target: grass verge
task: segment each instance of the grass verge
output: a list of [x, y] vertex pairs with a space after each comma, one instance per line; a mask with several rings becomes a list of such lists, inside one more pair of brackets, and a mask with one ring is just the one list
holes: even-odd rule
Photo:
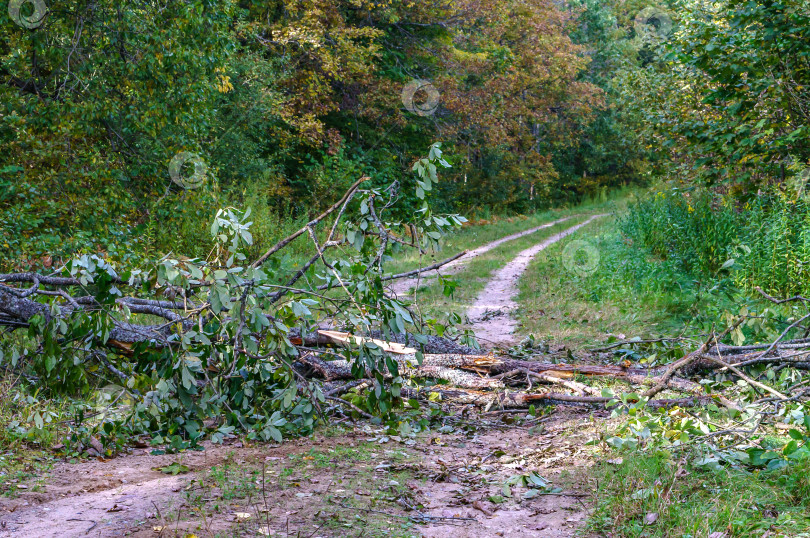
[[598, 463], [594, 468], [594, 477], [598, 483], [596, 507], [589, 521], [589, 531], [601, 536], [642, 538], [665, 537], [709, 537], [716, 538], [749, 537], [810, 536], [810, 517], [807, 510], [810, 505], [810, 462], [804, 462], [776, 472], [751, 472], [733, 469], [711, 470], [692, 467], [668, 451], [660, 451], [652, 454], [639, 454]]
[[729, 304], [716, 282], [702, 283], [683, 273], [675, 263], [654, 259], [627, 242], [619, 232], [614, 215], [598, 220], [538, 254], [519, 283], [518, 314], [524, 333], [534, 335], [539, 339], [563, 343], [574, 348], [601, 343], [610, 338], [652, 337], [679, 334], [687, 321], [693, 323], [702, 316], [710, 317]]

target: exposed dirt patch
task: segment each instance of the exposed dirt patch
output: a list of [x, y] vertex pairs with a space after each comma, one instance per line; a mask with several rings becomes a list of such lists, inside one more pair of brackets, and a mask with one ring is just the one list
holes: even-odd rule
[[514, 332], [517, 327], [517, 322], [510, 314], [518, 306], [514, 299], [518, 292], [517, 282], [535, 256], [544, 249], [578, 230], [603, 215], [595, 215], [581, 223], [553, 235], [540, 243], [522, 251], [513, 259], [496, 272], [468, 311], [468, 317], [473, 323], [476, 336], [484, 345], [507, 345], [515, 342]]
[[[492, 430], [467, 438], [458, 439], [444, 447], [429, 452], [424, 459], [425, 468], [437, 473], [447, 473], [449, 477], [445, 482], [433, 484], [428, 491], [429, 497], [427, 508], [444, 515], [471, 518], [454, 524], [451, 531], [446, 523], [421, 527], [422, 535], [428, 537], [457, 536], [462, 537], [529, 536], [572, 537], [587, 515], [590, 502], [589, 487], [583, 484], [584, 470], [591, 465], [591, 453], [584, 450], [583, 445], [597, 434], [589, 426], [588, 416], [570, 408], [539, 431], [531, 431], [527, 428]], [[562, 487], [562, 491], [551, 494], [544, 492], [534, 495], [535, 489], [510, 484], [517, 478], [531, 473], [546, 478], [552, 486]]]
[[[243, 447], [241, 443], [223, 446], [205, 445], [204, 451], [188, 451], [181, 454], [151, 455], [149, 450], [137, 450], [132, 454], [108, 460], [56, 464], [42, 491], [24, 492], [14, 499], [0, 498], [0, 537], [11, 536], [61, 537], [76, 536], [123, 536], [149, 520], [159, 526], [160, 515], [170, 513], [174, 507], [183, 504], [183, 491], [190, 479], [212, 467], [228, 462], [245, 462], [267, 457], [283, 457], [310, 449], [324, 441], [308, 439], [289, 442], [279, 446]], [[173, 476], [158, 470], [177, 461], [189, 469], [187, 473]], [[336, 444], [353, 442], [353, 435], [334, 440]], [[150, 535], [156, 534], [150, 525]]]
[[[591, 454], [583, 444], [597, 435], [588, 414], [568, 408], [545, 418], [512, 423], [512, 415], [489, 414], [487, 419], [465, 418], [464, 409], [446, 422], [456, 426], [448, 433], [435, 432], [412, 439], [388, 436], [366, 424], [333, 437], [319, 436], [275, 447], [207, 446], [206, 451], [157, 456], [141, 453], [110, 460], [57, 465], [43, 491], [0, 502], [0, 536], [72, 537], [77, 536], [228, 536], [424, 536], [428, 537], [571, 536], [587, 514], [590, 487], [575, 485], [583, 480], [582, 469], [590, 465]], [[541, 476], [563, 491], [552, 494], [513, 483], [515, 478], [530, 473]], [[178, 461], [190, 468], [187, 473], [172, 477], [154, 469]]]

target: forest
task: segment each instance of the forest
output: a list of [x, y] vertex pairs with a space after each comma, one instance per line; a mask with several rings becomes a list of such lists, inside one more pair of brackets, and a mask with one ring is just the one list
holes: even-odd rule
[[577, 537], [810, 537], [810, 20], [810, 0], [253, 0], [9, 0], [0, 22], [0, 536]]

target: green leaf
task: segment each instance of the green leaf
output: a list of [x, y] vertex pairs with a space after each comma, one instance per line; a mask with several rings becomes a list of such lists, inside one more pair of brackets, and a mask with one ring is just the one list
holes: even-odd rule
[[804, 435], [798, 430], [794, 429], [789, 429], [788, 434], [792, 439], [800, 441], [804, 439]]
[[165, 474], [169, 474], [175, 476], [179, 474], [183, 474], [190, 471], [189, 467], [178, 462], [174, 462], [166, 466], [154, 468]]

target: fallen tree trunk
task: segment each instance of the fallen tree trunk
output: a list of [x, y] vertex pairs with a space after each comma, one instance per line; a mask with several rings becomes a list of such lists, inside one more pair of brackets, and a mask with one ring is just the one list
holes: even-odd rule
[[432, 387], [420, 390], [403, 387], [400, 393], [405, 397], [410, 398], [429, 397], [433, 395], [439, 396], [441, 400], [458, 404], [473, 405], [490, 408], [494, 406], [502, 408], [527, 408], [533, 404], [538, 404], [547, 399], [546, 393], [536, 394], [509, 391], [497, 392], [487, 392], [455, 388], [446, 388]]
[[582, 383], [570, 380], [561, 379], [548, 374], [535, 374], [530, 372], [531, 375], [538, 379], [547, 383], [558, 384], [567, 388], [581, 395], [589, 394], [593, 396], [599, 396], [599, 391]]
[[[401, 374], [416, 377], [432, 378], [446, 380], [455, 386], [470, 389], [485, 389], [496, 390], [505, 388], [504, 383], [497, 379], [473, 374], [462, 370], [427, 364], [410, 366], [407, 360], [392, 356], [397, 360]], [[350, 363], [344, 360], [327, 361], [308, 353], [297, 360], [316, 371], [327, 381], [354, 379]]]
[[[402, 373], [415, 377], [430, 377], [446, 380], [452, 383], [464, 383], [456, 386], [475, 389], [480, 388], [496, 389], [504, 387], [503, 383], [491, 377], [463, 376], [461, 370], [467, 370], [489, 376], [509, 373], [516, 370], [540, 375], [544, 375], [561, 380], [572, 377], [576, 374], [591, 376], [602, 376], [620, 378], [635, 384], [652, 384], [659, 380], [656, 375], [660, 370], [637, 369], [606, 365], [581, 365], [559, 364], [496, 358], [490, 355], [426, 354], [423, 363], [417, 367], [415, 357], [411, 355], [391, 355], [402, 367]], [[327, 361], [310, 355], [304, 359], [298, 359], [315, 370], [326, 380], [352, 379], [351, 365], [346, 360]], [[672, 377], [665, 382], [666, 386], [673, 389], [698, 394], [704, 392], [699, 384], [683, 379]]]
[[626, 368], [622, 366], [577, 364], [561, 364], [500, 358], [490, 355], [434, 354], [426, 354], [423, 364], [442, 366], [470, 370], [493, 375], [501, 374], [518, 369], [526, 370], [536, 373], [547, 373], [555, 377], [562, 378], [573, 377], [573, 375], [623, 377], [630, 375], [647, 377], [656, 375], [658, 371], [636, 368]]
[[[443, 401], [456, 404], [473, 405], [489, 408], [493, 407], [506, 408], [526, 408], [536, 404], [562, 403], [576, 405], [595, 405], [602, 406], [609, 402], [612, 398], [596, 396], [575, 396], [562, 393], [548, 392], [538, 393], [516, 392], [485, 392], [455, 388], [432, 387], [419, 390], [403, 387], [401, 392], [404, 397], [411, 398], [429, 398], [433, 400], [437, 396]], [[711, 403], [715, 400], [708, 396], [694, 396], [685, 398], [649, 400], [646, 405], [651, 408], [690, 407]]]

